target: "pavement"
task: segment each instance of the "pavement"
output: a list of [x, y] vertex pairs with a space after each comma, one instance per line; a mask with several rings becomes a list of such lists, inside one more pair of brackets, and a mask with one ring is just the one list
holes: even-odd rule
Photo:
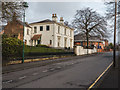
[[98, 83], [93, 87], [96, 89], [112, 89], [117, 90], [115, 89], [119, 90], [120, 89], [119, 84], [120, 78], [119, 80], [120, 70], [120, 55], [119, 57], [120, 53], [117, 53], [116, 65], [114, 68], [112, 64], [111, 68], [104, 74], [106, 75], [103, 75], [102, 80], [101, 78], [99, 82], [98, 80]]

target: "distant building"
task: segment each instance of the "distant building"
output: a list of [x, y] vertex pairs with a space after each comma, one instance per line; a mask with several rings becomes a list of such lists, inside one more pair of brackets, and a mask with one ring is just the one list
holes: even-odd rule
[[[90, 46], [94, 45], [96, 48], [100, 49], [104, 49], [105, 46], [108, 46], [108, 40], [104, 39], [100, 39], [100, 37], [98, 36], [93, 36], [89, 37], [89, 44], [88, 45]], [[83, 47], [87, 46], [87, 45], [86, 35], [80, 34], [78, 34], [74, 36], [75, 41], [74, 39], [74, 45], [84, 46]]]
[[64, 22], [63, 17], [60, 18], [60, 22], [58, 22], [58, 20], [56, 19], [58, 19], [56, 14], [53, 14], [52, 16], [52, 20], [47, 19], [42, 21], [36, 22], [29, 24], [32, 28], [32, 36], [31, 41], [32, 39], [32, 45], [34, 46], [38, 44], [43, 44], [51, 47], [62, 48], [66, 47], [69, 48], [67, 47], [73, 48], [74, 42], [74, 29], [71, 28], [65, 25]]
[[[8, 22], [6, 26], [5, 25], [4, 30], [1, 31], [4, 31], [0, 33], [4, 34], [3, 33], [7, 35], [9, 37], [15, 37], [21, 40], [23, 40], [23, 22], [20, 21], [15, 19], [14, 17], [13, 20]], [[31, 45], [31, 32], [32, 28], [26, 23], [25, 22], [25, 27], [24, 34], [25, 38], [24, 36], [25, 42], [26, 45]], [[29, 42], [25, 41], [28, 40], [29, 40]]]

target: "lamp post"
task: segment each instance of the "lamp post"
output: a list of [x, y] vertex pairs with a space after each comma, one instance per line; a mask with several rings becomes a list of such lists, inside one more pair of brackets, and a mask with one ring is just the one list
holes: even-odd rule
[[116, 65], [116, 22], [117, 10], [117, 0], [115, 0], [115, 12], [114, 25], [114, 44], [113, 57], [113, 67], [117, 66]]
[[22, 63], [24, 63], [24, 46], [25, 48], [24, 43], [25, 42], [24, 37], [25, 25], [25, 9], [28, 8], [28, 3], [27, 2], [23, 2], [23, 11], [24, 9], [23, 18], [23, 52], [22, 59]]

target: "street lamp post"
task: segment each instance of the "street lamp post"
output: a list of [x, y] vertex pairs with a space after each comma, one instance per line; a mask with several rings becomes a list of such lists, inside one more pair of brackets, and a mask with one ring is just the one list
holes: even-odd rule
[[23, 9], [24, 7], [23, 11], [24, 9], [23, 18], [23, 52], [22, 59], [22, 63], [24, 63], [24, 46], [25, 48], [24, 43], [25, 42], [24, 37], [25, 25], [25, 10], [28, 6], [27, 2], [23, 2]]

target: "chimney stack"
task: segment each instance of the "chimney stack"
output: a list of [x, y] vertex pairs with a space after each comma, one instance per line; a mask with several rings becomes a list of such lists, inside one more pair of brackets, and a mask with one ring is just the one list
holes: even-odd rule
[[63, 24], [64, 24], [64, 22], [63, 17], [60, 17], [60, 23]]
[[52, 14], [52, 20], [56, 22], [57, 22], [57, 15], [56, 14]]

